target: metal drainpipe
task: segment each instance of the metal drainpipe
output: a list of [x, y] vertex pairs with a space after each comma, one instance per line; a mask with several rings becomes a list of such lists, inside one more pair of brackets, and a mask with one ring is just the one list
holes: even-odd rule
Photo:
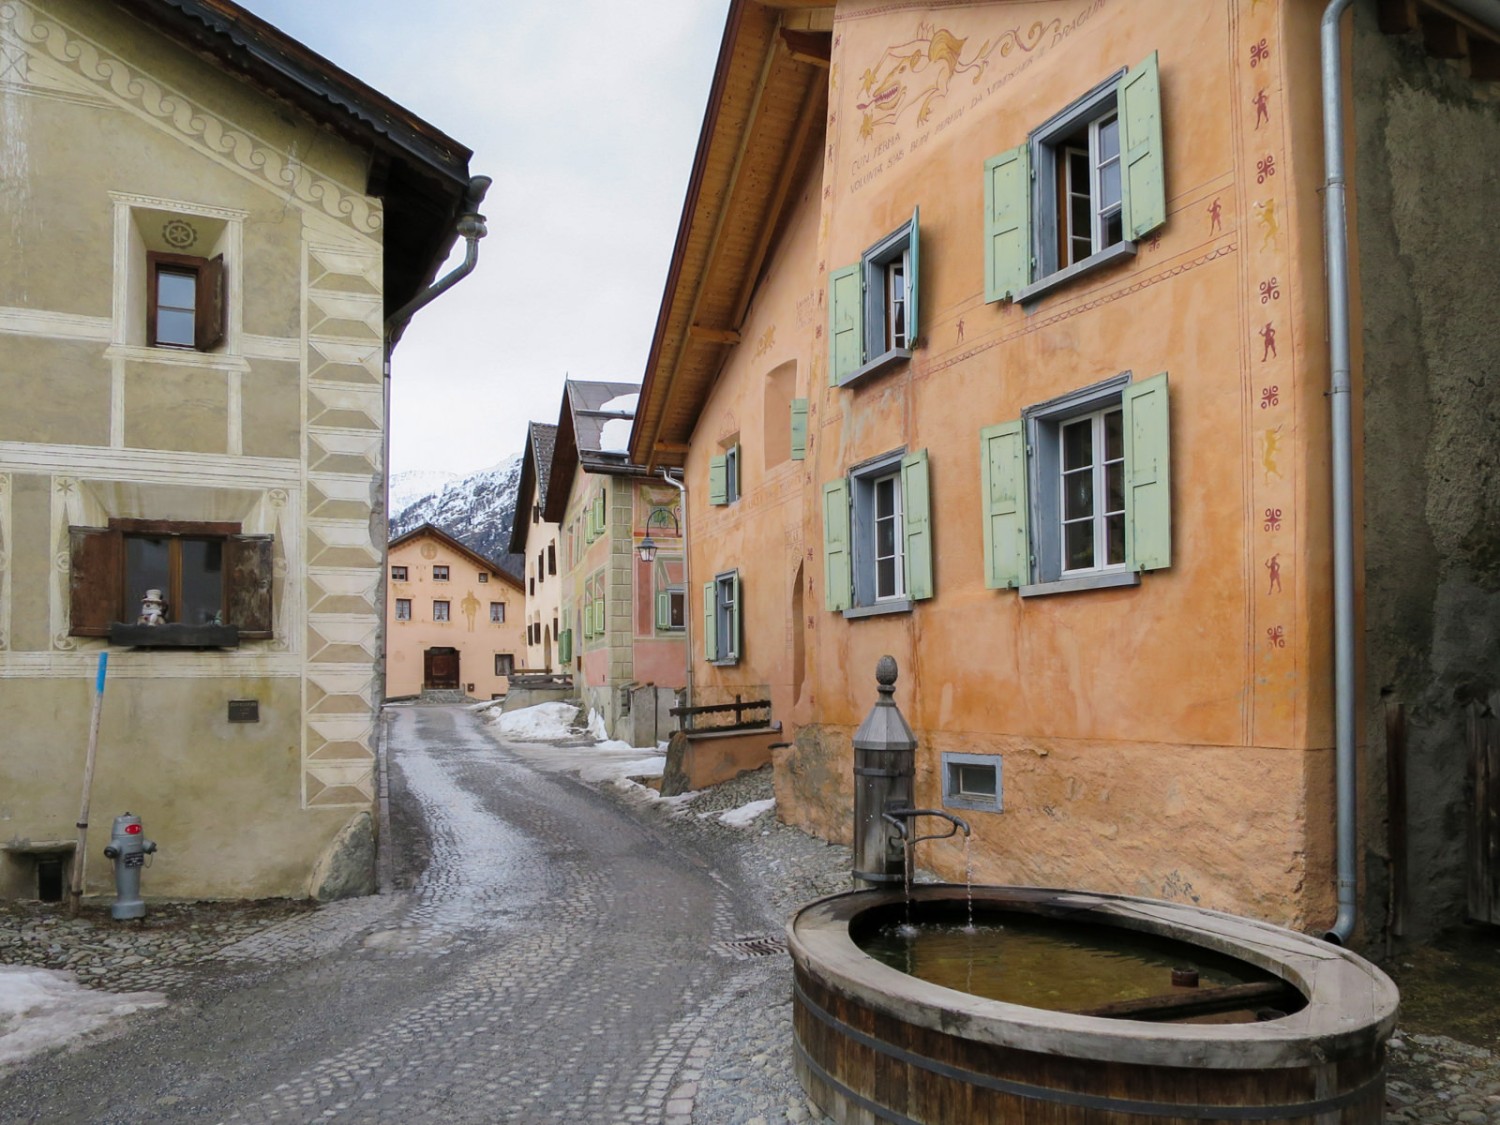
[[1332, 482], [1333, 490], [1336, 823], [1337, 917], [1324, 939], [1342, 945], [1353, 932], [1357, 910], [1357, 813], [1356, 772], [1353, 475], [1348, 239], [1345, 193], [1343, 74], [1340, 21], [1353, 0], [1330, 0], [1321, 21], [1321, 65], [1325, 159], [1325, 217], [1329, 315]]
[[670, 476], [671, 470], [663, 468], [660, 473], [664, 480], [678, 489], [681, 495], [682, 509], [682, 529], [684, 588], [684, 624], [686, 649], [685, 680], [686, 699], [684, 706], [691, 708], [693, 704], [693, 673], [692, 630], [690, 562], [688, 531], [688, 491], [685, 483]]

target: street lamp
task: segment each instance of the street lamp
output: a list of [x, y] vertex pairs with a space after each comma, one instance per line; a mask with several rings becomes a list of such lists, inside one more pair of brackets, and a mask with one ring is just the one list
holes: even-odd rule
[[638, 546], [639, 555], [642, 562], [649, 564], [654, 561], [657, 551], [657, 545], [648, 532]]

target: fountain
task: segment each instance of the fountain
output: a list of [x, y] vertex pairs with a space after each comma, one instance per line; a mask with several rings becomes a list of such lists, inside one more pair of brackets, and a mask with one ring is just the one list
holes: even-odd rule
[[794, 970], [795, 1064], [807, 1095], [840, 1123], [1066, 1122], [1070, 1125], [1250, 1121], [1326, 1125], [1362, 1125], [1383, 1120], [1385, 1044], [1393, 1029], [1398, 997], [1394, 986], [1376, 967], [1340, 947], [1273, 925], [1200, 908], [1128, 896], [1033, 888], [911, 883], [921, 820], [938, 817], [968, 838], [969, 824], [940, 810], [916, 808], [913, 791], [915, 738], [894, 702], [895, 661], [883, 656], [877, 668], [878, 700], [855, 737], [855, 891], [820, 900], [798, 910], [787, 927]]

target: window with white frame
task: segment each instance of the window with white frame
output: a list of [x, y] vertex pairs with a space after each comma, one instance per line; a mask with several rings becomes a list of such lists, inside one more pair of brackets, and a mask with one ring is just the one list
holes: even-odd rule
[[836, 384], [849, 382], [909, 358], [919, 335], [917, 308], [919, 269], [919, 209], [915, 209], [911, 220], [867, 249], [858, 263], [833, 271], [829, 277], [830, 379]]
[[501, 602], [491, 602], [489, 605], [489, 618], [491, 622], [499, 624], [505, 622], [505, 603]]
[[1025, 142], [988, 160], [985, 165], [986, 301], [1032, 299], [1079, 275], [1135, 253], [1135, 241], [1166, 223], [1160, 84], [1156, 53], [1136, 67], [1116, 73], [1033, 130]]
[[992, 588], [1019, 588], [1023, 596], [1138, 583], [1139, 572], [1167, 568], [1171, 563], [1170, 434], [1166, 373], [1136, 382], [1129, 372], [1024, 410], [1022, 419], [981, 431], [982, 495], [986, 584]]
[[733, 664], [739, 661], [741, 654], [741, 637], [742, 584], [738, 570], [720, 573], [704, 587], [704, 656], [707, 661], [717, 664]]
[[435, 622], [446, 622], [450, 620], [450, 602], [447, 600], [434, 600], [432, 604], [432, 620]]
[[395, 599], [395, 619], [398, 621], [411, 621], [412, 604], [411, 599], [401, 598]]
[[912, 602], [933, 596], [928, 458], [926, 449], [910, 453], [895, 451], [853, 467], [846, 478], [824, 486], [825, 595], [827, 607], [852, 616], [909, 609]]

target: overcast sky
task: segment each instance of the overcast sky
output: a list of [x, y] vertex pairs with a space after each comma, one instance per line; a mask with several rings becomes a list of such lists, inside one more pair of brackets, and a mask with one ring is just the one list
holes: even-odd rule
[[465, 473], [522, 451], [527, 421], [556, 422], [564, 377], [637, 382], [642, 378], [729, 0], [425, 0], [239, 0], [248, 8], [472, 149], [471, 172], [494, 177], [485, 205], [489, 228], [475, 273], [418, 314], [393, 355], [392, 470], [441, 469]]

